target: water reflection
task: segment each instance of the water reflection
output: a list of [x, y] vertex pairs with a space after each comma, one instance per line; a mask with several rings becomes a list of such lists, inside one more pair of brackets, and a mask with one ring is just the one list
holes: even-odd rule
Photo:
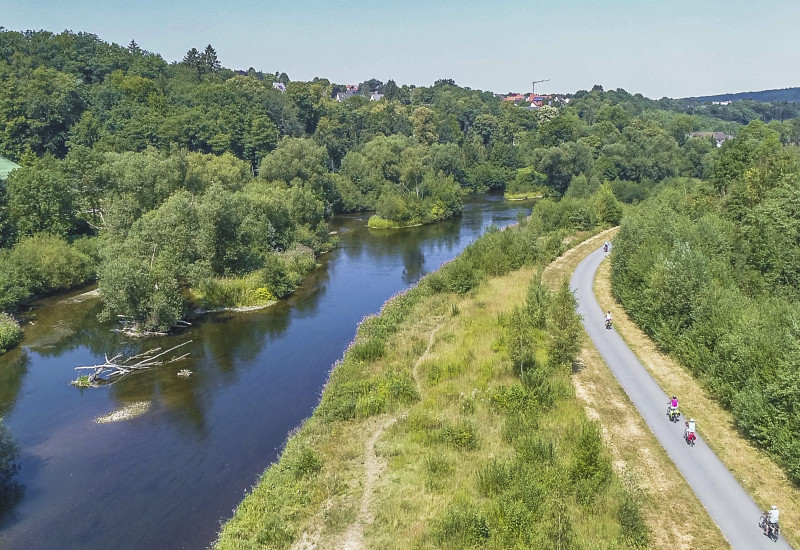
[[[331, 367], [352, 338], [358, 321], [393, 295], [454, 256], [491, 224], [502, 226], [515, 220], [518, 207], [491, 199], [466, 204], [461, 219], [392, 233], [366, 230], [365, 221], [348, 216], [331, 221], [332, 229], [340, 232], [341, 247], [320, 258], [320, 265], [289, 300], [257, 312], [209, 314], [178, 335], [134, 340], [114, 331], [115, 324], [97, 322], [98, 300], [59, 305], [65, 298], [47, 300], [29, 313], [23, 349], [0, 357], [0, 408], [21, 447], [19, 481], [27, 487], [13, 514], [0, 519], [3, 545], [30, 548], [202, 548], [212, 542], [219, 525], [280, 450], [289, 432], [312, 412]], [[101, 363], [105, 354], [133, 354], [157, 347], [166, 349], [191, 339], [188, 359], [123, 378], [111, 386], [81, 390], [68, 385], [77, 375], [74, 366]], [[96, 425], [92, 420], [137, 401], [150, 403], [148, 414], [120, 423]], [[188, 379], [176, 376], [181, 368], [193, 371]], [[86, 517], [98, 519], [89, 529]]]
[[0, 366], [0, 418], [5, 417], [12, 408], [22, 384], [23, 379], [27, 372], [30, 361], [30, 357], [24, 348], [19, 348], [10, 351], [6, 354], [3, 362]]
[[12, 513], [16, 505], [21, 501], [24, 494], [24, 486], [21, 485], [17, 477], [19, 467], [18, 458], [19, 452], [17, 444], [8, 428], [0, 421], [0, 522]]

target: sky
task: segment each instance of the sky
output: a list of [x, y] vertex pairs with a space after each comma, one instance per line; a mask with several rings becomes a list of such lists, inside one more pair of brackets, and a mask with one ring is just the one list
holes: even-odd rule
[[500, 93], [530, 91], [532, 80], [548, 80], [535, 85], [539, 93], [573, 93], [600, 83], [606, 90], [620, 88], [652, 98], [697, 96], [800, 86], [797, 61], [800, 53], [800, 3], [795, 0], [660, 0], [539, 0], [493, 2], [489, 0], [348, 0], [244, 1], [175, 0], [1, 0], [0, 25], [10, 30], [84, 31], [98, 35], [102, 40], [127, 45], [133, 38], [142, 48], [162, 55], [167, 62], [180, 61], [191, 47], [201, 50], [211, 43], [225, 68], [286, 72], [292, 80], [310, 80], [317, 76], [338, 83], [358, 83], [371, 78], [403, 84], [430, 85], [439, 78], [452, 78], [458, 85]]

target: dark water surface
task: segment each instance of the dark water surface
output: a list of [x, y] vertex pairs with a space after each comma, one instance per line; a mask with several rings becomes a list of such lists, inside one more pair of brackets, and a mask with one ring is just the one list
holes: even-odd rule
[[[275, 460], [289, 432], [313, 411], [331, 367], [354, 336], [357, 324], [367, 314], [377, 312], [385, 300], [454, 257], [490, 225], [504, 226], [514, 222], [520, 208], [529, 213], [529, 203], [508, 203], [490, 196], [466, 204], [462, 218], [434, 225], [393, 232], [371, 231], [365, 228], [366, 216], [334, 219], [331, 228], [340, 232], [341, 247], [321, 259], [323, 266], [312, 273], [292, 298], [260, 312], [211, 314], [180, 334], [162, 338], [132, 339], [111, 331], [114, 326], [96, 321], [100, 304], [96, 298], [69, 304], [67, 295], [49, 299], [33, 311], [22, 348], [0, 357], [0, 414], [19, 445], [21, 469], [17, 477], [21, 490], [16, 502], [0, 516], [0, 548], [41, 549], [142, 549], [205, 548], [214, 540], [220, 526], [269, 464]], [[109, 387], [82, 390], [68, 385], [78, 374], [73, 367], [103, 362], [103, 355], [171, 347], [190, 339], [194, 341], [182, 349], [192, 354], [185, 360], [130, 376]], [[146, 414], [121, 422], [98, 424], [93, 420], [125, 405], [143, 400], [151, 404]], [[175, 375], [183, 368], [194, 372], [188, 379]]]

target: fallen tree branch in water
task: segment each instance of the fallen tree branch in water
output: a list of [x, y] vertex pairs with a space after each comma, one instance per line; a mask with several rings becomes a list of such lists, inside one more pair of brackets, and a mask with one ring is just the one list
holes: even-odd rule
[[189, 353], [162, 360], [157, 360], [194, 340], [189, 340], [164, 351], [160, 348], [156, 348], [125, 358], [122, 353], [109, 358], [105, 355], [105, 363], [96, 365], [75, 367], [75, 370], [86, 370], [93, 371], [88, 375], [83, 375], [71, 383], [79, 387], [96, 387], [113, 384], [126, 375], [137, 371], [146, 370], [156, 366], [172, 363], [188, 357]]

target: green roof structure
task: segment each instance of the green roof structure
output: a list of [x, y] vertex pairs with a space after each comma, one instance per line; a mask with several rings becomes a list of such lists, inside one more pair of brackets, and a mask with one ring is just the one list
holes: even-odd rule
[[3, 180], [7, 179], [9, 173], [13, 170], [20, 167], [19, 165], [1, 156], [0, 157], [0, 180]]

